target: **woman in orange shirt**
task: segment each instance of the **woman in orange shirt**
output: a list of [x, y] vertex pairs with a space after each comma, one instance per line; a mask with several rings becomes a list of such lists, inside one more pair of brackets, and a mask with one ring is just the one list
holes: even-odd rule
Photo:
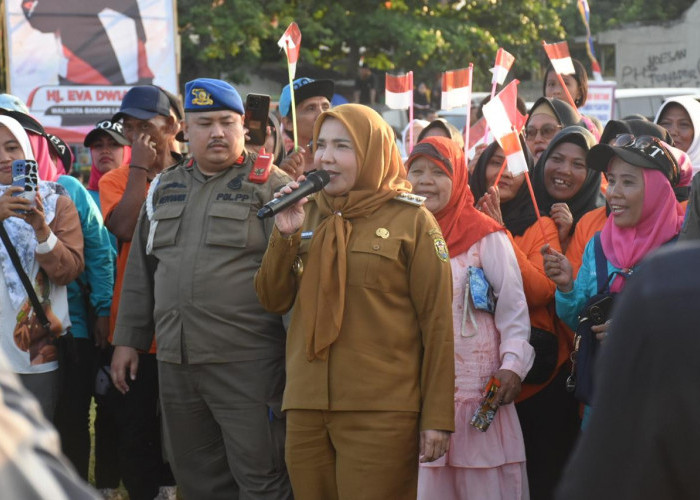
[[[565, 389], [565, 380], [568, 373], [567, 362], [572, 343], [571, 331], [560, 327], [554, 313], [554, 299], [555, 285], [544, 273], [541, 246], [547, 242], [554, 246], [559, 246], [558, 231], [552, 219], [543, 216], [540, 224], [523, 175], [514, 177], [505, 169], [497, 187], [492, 185], [505, 159], [502, 149], [496, 142], [485, 149], [470, 177], [470, 185], [479, 209], [504, 225], [513, 245], [522, 276], [532, 329], [530, 340], [536, 350], [535, 363], [523, 384], [523, 391], [515, 402], [524, 437], [531, 498], [549, 498], [576, 439], [580, 425], [577, 401]], [[531, 174], [534, 162], [529, 152], [524, 148]]]

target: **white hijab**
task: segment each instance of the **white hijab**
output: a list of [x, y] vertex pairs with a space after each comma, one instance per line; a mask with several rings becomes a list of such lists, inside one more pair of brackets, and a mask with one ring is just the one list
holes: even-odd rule
[[686, 153], [690, 158], [693, 169], [693, 174], [697, 173], [700, 169], [700, 103], [693, 96], [679, 96], [666, 99], [659, 109], [653, 123], [658, 123], [666, 107], [670, 104], [674, 103], [683, 107], [690, 117], [694, 130], [694, 136], [690, 146]]

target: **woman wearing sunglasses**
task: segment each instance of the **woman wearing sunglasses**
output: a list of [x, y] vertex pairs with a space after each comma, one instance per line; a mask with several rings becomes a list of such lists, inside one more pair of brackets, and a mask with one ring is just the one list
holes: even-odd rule
[[564, 101], [554, 98], [542, 97], [535, 102], [529, 113], [529, 118], [524, 129], [527, 145], [534, 157], [535, 161], [538, 161], [541, 155], [547, 148], [550, 142], [559, 131], [566, 127], [573, 125], [583, 125], [581, 118], [577, 111]]
[[[610, 285], [610, 292], [619, 292], [624, 286], [627, 278], [650, 252], [677, 237], [683, 223], [683, 211], [675, 196], [672, 184], [677, 183], [680, 175], [677, 162], [665, 146], [658, 138], [650, 136], [635, 137], [629, 133], [618, 137], [612, 145], [602, 144], [591, 149], [586, 160], [588, 168], [607, 173], [609, 185], [605, 196], [611, 212], [600, 234], [600, 241], [605, 258], [608, 276], [612, 278]], [[598, 293], [594, 238], [586, 245], [580, 270], [574, 282], [572, 265], [564, 255], [548, 247], [543, 247], [545, 273], [558, 285], [555, 297], [557, 315], [572, 328], [576, 328], [577, 316], [589, 299]], [[605, 339], [608, 322], [592, 328], [599, 340]]]
[[[606, 204], [584, 214], [576, 225], [572, 238], [566, 251], [566, 255], [573, 267], [575, 279], [580, 268], [585, 246], [597, 231], [601, 231], [609, 215], [609, 208]], [[600, 140], [600, 144], [613, 144], [621, 134], [632, 134], [637, 136], [648, 135], [657, 137], [669, 145], [673, 142], [667, 131], [658, 125], [645, 120], [632, 119], [628, 120], [610, 120], [606, 125]], [[674, 148], [669, 151], [674, 154], [678, 163], [686, 166], [685, 171], [690, 170], [688, 156]], [[679, 189], [687, 191], [689, 187], [674, 186], [678, 201], [682, 201], [682, 196], [679, 196]]]

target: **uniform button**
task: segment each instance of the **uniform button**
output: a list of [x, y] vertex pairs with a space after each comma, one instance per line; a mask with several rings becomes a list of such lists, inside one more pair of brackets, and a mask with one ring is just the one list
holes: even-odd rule
[[372, 249], [375, 250], [375, 251], [380, 249], [380, 246], [376, 244], [374, 245], [373, 245]]

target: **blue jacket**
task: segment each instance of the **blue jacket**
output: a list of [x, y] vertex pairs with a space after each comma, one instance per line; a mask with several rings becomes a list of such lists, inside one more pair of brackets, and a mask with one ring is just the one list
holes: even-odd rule
[[[598, 288], [596, 270], [594, 238], [591, 238], [585, 247], [582, 259], [582, 264], [580, 268], [572, 290], [566, 293], [561, 292], [557, 289], [555, 294], [556, 306], [556, 313], [567, 325], [575, 331], [578, 325], [578, 315], [589, 299], [598, 293]], [[607, 261], [608, 277], [613, 272], [622, 270]]]
[[72, 325], [71, 332], [77, 338], [88, 338], [87, 321], [87, 310], [82, 292], [77, 282], [79, 280], [91, 287], [90, 302], [98, 316], [109, 316], [113, 294], [116, 252], [110, 241], [110, 234], [104, 225], [99, 207], [95, 203], [87, 189], [74, 177], [67, 175], [63, 175], [56, 181], [66, 189], [76, 208], [80, 219], [84, 242], [85, 270], [78, 279], [67, 286], [68, 292], [69, 312]]

